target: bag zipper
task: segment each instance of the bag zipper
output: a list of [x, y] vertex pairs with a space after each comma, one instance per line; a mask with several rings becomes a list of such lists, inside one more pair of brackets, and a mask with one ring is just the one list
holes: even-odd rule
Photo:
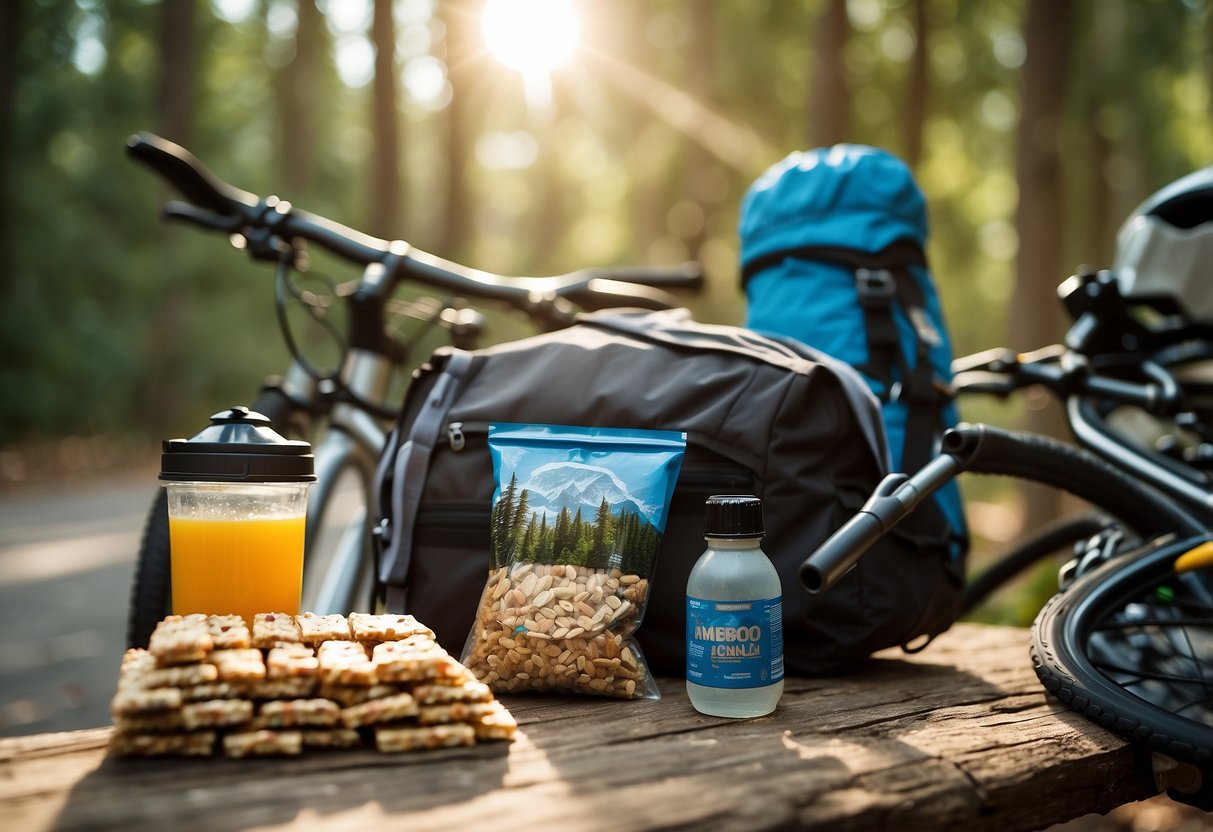
[[[740, 465], [724, 462], [716, 464], [683, 464], [678, 480], [678, 485], [685, 488], [717, 489], [717, 493], [729, 489], [738, 490], [753, 489], [753, 474]], [[466, 449], [469, 438], [487, 438], [490, 423], [483, 421], [458, 421], [450, 421], [446, 426], [445, 435], [447, 443], [453, 452], [461, 452]]]
[[467, 443], [468, 434], [474, 434], [478, 436], [487, 435], [490, 423], [484, 422], [475, 422], [454, 421], [447, 423], [446, 432], [446, 438], [451, 450], [457, 452], [463, 451]]

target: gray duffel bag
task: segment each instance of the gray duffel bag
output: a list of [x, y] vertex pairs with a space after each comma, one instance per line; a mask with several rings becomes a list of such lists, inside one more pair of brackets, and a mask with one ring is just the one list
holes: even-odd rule
[[950, 625], [959, 606], [964, 566], [949, 557], [947, 535], [894, 531], [829, 592], [812, 596], [801, 587], [798, 570], [805, 558], [860, 507], [886, 472], [887, 453], [878, 403], [852, 368], [791, 340], [768, 338], [742, 328], [696, 323], [685, 310], [642, 312], [612, 310], [580, 317], [574, 327], [472, 352], [440, 348], [417, 373], [379, 468], [379, 585], [390, 611], [412, 613], [430, 626], [446, 649], [458, 654], [472, 625], [489, 566], [489, 518], [495, 478], [487, 444], [488, 425], [499, 422], [679, 430], [687, 433], [687, 447], [652, 579], [648, 608], [637, 636], [654, 672], [681, 675], [684, 666], [685, 588], [689, 571], [703, 550], [704, 502], [711, 494], [755, 494], [763, 500], [767, 534], [763, 547], [777, 568], [782, 584], [786, 668], [791, 674], [821, 674], [840, 670], [883, 648], [938, 634]]

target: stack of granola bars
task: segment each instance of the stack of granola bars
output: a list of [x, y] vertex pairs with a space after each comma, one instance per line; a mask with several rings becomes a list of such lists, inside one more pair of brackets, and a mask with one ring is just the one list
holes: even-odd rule
[[230, 757], [275, 754], [300, 754], [304, 748], [344, 748], [370, 746], [389, 752], [474, 744], [476, 740], [512, 740], [517, 723], [486, 687], [437, 643], [431, 631], [409, 615], [330, 615], [265, 613], [256, 615], [251, 633], [240, 616], [170, 615], [155, 628], [147, 650], [129, 649], [124, 656], [117, 691], [110, 706], [116, 723], [110, 749], [121, 755], [212, 755], [218, 750]]

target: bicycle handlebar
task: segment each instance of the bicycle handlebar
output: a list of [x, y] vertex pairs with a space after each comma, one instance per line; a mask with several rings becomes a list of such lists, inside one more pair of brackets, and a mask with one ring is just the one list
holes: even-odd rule
[[130, 137], [127, 144], [129, 155], [150, 167], [190, 201], [169, 203], [164, 210], [165, 217], [228, 233], [269, 233], [285, 241], [302, 239], [316, 244], [349, 261], [364, 266], [381, 262], [387, 269], [387, 279], [378, 284], [377, 291], [389, 296], [396, 282], [405, 278], [457, 295], [504, 301], [533, 314], [547, 301], [561, 297], [588, 309], [627, 305], [660, 309], [679, 305], [676, 299], [660, 290], [666, 288], [700, 289], [704, 281], [703, 268], [696, 262], [673, 267], [644, 267], [579, 270], [562, 275], [542, 277], [509, 277], [466, 267], [419, 250], [402, 241], [386, 241], [296, 208], [274, 197], [262, 199], [229, 185], [210, 173], [191, 153], [178, 145], [146, 132]]
[[178, 145], [149, 133], [139, 133], [128, 140], [127, 145], [129, 154], [150, 167], [173, 186], [193, 204], [221, 215], [232, 215], [241, 213], [242, 209], [251, 209], [257, 206], [258, 200], [256, 196], [228, 185], [208, 171], [194, 155]]
[[827, 591], [885, 534], [946, 483], [963, 471], [1016, 477], [1065, 490], [1111, 512], [1145, 538], [1171, 533], [1194, 535], [1203, 533], [1208, 527], [1182, 506], [1086, 451], [1036, 434], [1014, 433], [982, 424], [958, 426], [943, 433], [941, 453], [912, 476], [892, 473], [884, 478], [863, 507], [802, 563], [799, 573], [803, 587], [812, 594]]
[[1111, 377], [1094, 372], [1083, 357], [1059, 347], [1021, 356], [1008, 349], [995, 349], [959, 360], [955, 364], [953, 386], [957, 392], [990, 394], [1004, 397], [1023, 387], [1039, 384], [1061, 396], [1092, 396], [1135, 406], [1155, 415], [1173, 415], [1182, 403], [1182, 391], [1172, 374], [1153, 361], [1142, 360], [1137, 368], [1151, 380], [1146, 382], [1135, 382]]

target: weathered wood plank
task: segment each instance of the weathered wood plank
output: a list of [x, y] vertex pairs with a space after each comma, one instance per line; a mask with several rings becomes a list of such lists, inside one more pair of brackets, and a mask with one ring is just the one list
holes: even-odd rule
[[1154, 791], [1149, 776], [1132, 749], [1111, 735], [1046, 701], [1028, 663], [1025, 632], [964, 624], [915, 657], [890, 652], [860, 673], [837, 679], [789, 679], [779, 710], [769, 718], [735, 721], [704, 716], [692, 710], [678, 680], [664, 680], [662, 701], [633, 703], [584, 698], [516, 697], [507, 700], [525, 735], [512, 745], [407, 755], [380, 755], [370, 752], [311, 754], [297, 760], [115, 760], [104, 755], [108, 729], [0, 741], [0, 814], [16, 829], [265, 829], [324, 830], [489, 828], [645, 830], [692, 826], [718, 830], [804, 829], [936, 829], [953, 824], [969, 829], [1030, 829], [1145, 797]]

